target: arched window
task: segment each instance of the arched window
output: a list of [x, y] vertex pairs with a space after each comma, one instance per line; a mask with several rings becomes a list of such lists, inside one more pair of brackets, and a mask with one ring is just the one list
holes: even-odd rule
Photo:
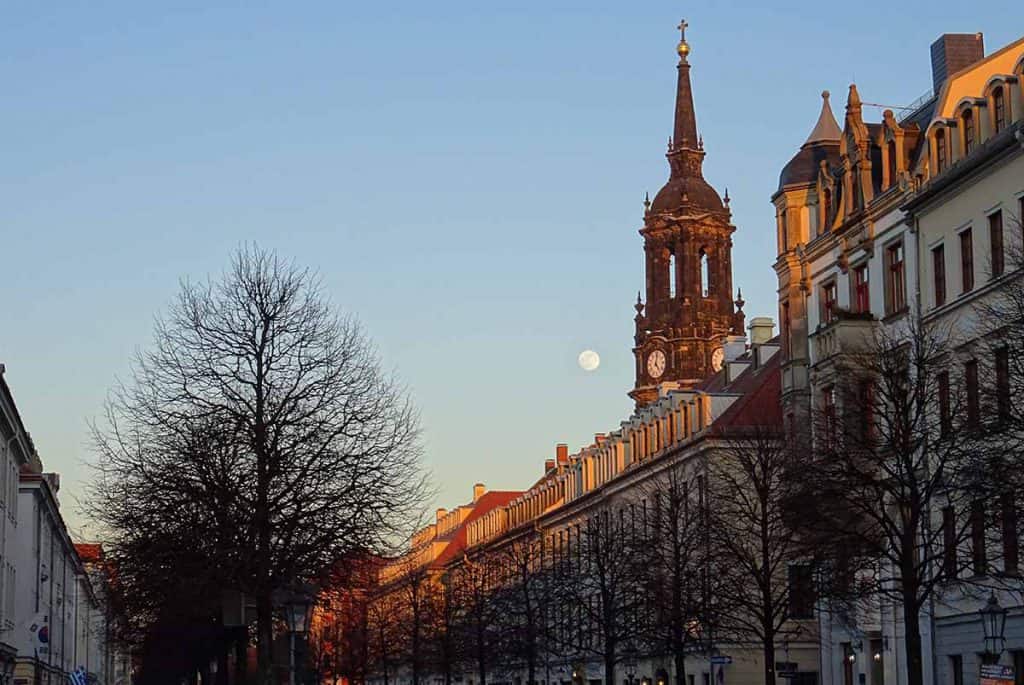
[[700, 253], [700, 264], [701, 292], [703, 297], [708, 297], [710, 294], [710, 288], [709, 271], [708, 256], [705, 248], [701, 248]]
[[936, 172], [940, 173], [945, 170], [947, 165], [948, 153], [946, 136], [944, 129], [940, 129], [935, 132], [934, 136], [936, 147]]
[[677, 267], [675, 254], [670, 252], [669, 257], [668, 277], [669, 281], [669, 298], [676, 298], [676, 285], [678, 276], [677, 271]]
[[890, 140], [887, 145], [888, 169], [889, 176], [888, 181], [889, 187], [894, 187], [897, 183], [897, 176], [898, 172], [897, 163], [897, 149], [895, 140]]
[[973, 150], [975, 146], [975, 133], [973, 111], [969, 109], [963, 112], [962, 119], [964, 142], [964, 156], [969, 155]]
[[1004, 89], [1003, 86], [998, 86], [993, 91], [992, 95], [994, 119], [994, 130], [997, 134], [1006, 127], [1006, 113]]

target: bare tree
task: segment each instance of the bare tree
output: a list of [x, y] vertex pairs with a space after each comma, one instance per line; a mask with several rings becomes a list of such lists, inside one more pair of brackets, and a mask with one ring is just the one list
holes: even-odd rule
[[624, 657], [628, 645], [636, 642], [640, 635], [638, 618], [645, 605], [640, 585], [642, 558], [638, 545], [643, 536], [632, 525], [623, 502], [611, 502], [569, 527], [571, 544], [558, 565], [556, 579], [556, 599], [568, 613], [567, 630], [561, 633], [562, 651], [578, 657], [590, 654], [603, 661], [606, 685], [615, 685], [616, 666]]
[[397, 596], [384, 597], [377, 596], [367, 603], [367, 672], [379, 675], [383, 680], [384, 685], [388, 685], [396, 674], [394, 670], [399, 662], [402, 654], [402, 638], [399, 624], [401, 613]]
[[396, 614], [401, 660], [409, 666], [411, 685], [419, 685], [426, 671], [438, 613], [437, 608], [440, 598], [439, 580], [427, 565], [416, 564], [414, 553], [407, 567], [401, 574], [396, 587], [386, 590], [387, 599]]
[[486, 685], [489, 672], [497, 662], [498, 642], [500, 615], [498, 592], [499, 571], [494, 556], [486, 550], [466, 555], [449, 569], [449, 585], [457, 615], [457, 640], [461, 647], [458, 656], [459, 661], [465, 663], [468, 670], [475, 670], [479, 685]]
[[[156, 498], [174, 511], [186, 502], [209, 504], [205, 519], [223, 522], [230, 536], [217, 549], [235, 586], [256, 599], [259, 683], [271, 683], [275, 592], [300, 579], [315, 580], [351, 550], [380, 548], [404, 532], [424, 493], [419, 464], [418, 419], [401, 386], [381, 372], [375, 352], [354, 320], [340, 317], [327, 302], [316, 275], [257, 248], [244, 248], [219, 282], [183, 283], [179, 297], [156, 323], [154, 345], [135, 359], [131, 381], [114, 388], [104, 424], [95, 430], [98, 457], [90, 511], [108, 532], [114, 545], [136, 525], [147, 525], [122, 514], [127, 501]], [[225, 448], [197, 454], [187, 448], [198, 426], [212, 434]]]
[[675, 463], [666, 467], [642, 485], [645, 497], [651, 504], [651, 520], [643, 546], [649, 561], [644, 580], [644, 589], [650, 606], [654, 607], [654, 619], [644, 624], [643, 637], [656, 651], [665, 650], [673, 659], [676, 685], [683, 685], [686, 681], [686, 654], [708, 639], [711, 619], [707, 600], [709, 579], [707, 572], [709, 562], [706, 508], [702, 506], [704, 482], [699, 470], [685, 464]]
[[806, 535], [823, 550], [832, 548], [822, 588], [840, 606], [856, 606], [859, 601], [888, 597], [902, 609], [909, 684], [923, 684], [920, 614], [942, 583], [955, 581], [969, 560], [958, 552], [969, 540], [983, 475], [970, 448], [977, 434], [977, 417], [958, 374], [947, 328], [910, 322], [900, 330], [876, 328], [850, 344], [835, 361], [834, 385], [825, 388], [814, 413], [814, 454], [801, 478], [808, 488], [801, 502]]
[[813, 597], [809, 584], [794, 582], [803, 571], [809, 581], [811, 566], [802, 563], [798, 533], [787, 516], [787, 505], [794, 492], [797, 479], [798, 457], [786, 443], [779, 425], [756, 425], [736, 429], [707, 460], [707, 508], [709, 519], [709, 568], [717, 586], [710, 595], [718, 636], [723, 639], [745, 639], [754, 641], [762, 647], [763, 683], [773, 685], [776, 681], [775, 654], [777, 641], [789, 633], [791, 619], [813, 617]]
[[508, 666], [525, 666], [527, 674], [527, 685], [535, 684], [542, 657], [546, 657], [551, 648], [547, 619], [550, 615], [550, 601], [552, 597], [551, 569], [545, 558], [543, 539], [538, 530], [530, 530], [501, 545], [495, 552], [494, 564], [498, 566], [504, 581], [495, 596], [494, 604], [501, 651]]
[[995, 532], [995, 544], [1003, 553], [1003, 576], [1014, 577], [1020, 573], [1019, 540], [1024, 530], [1024, 517], [1017, 515], [1020, 507], [1018, 494], [1024, 487], [1024, 245], [1020, 237], [1024, 232], [1021, 217], [1008, 216], [1006, 221], [1009, 240], [1004, 238], [1005, 248], [1002, 257], [991, 255], [989, 266], [990, 277], [999, 285], [976, 301], [972, 308], [973, 324], [970, 331], [974, 339], [973, 360], [977, 366], [976, 377], [991, 381], [979, 384], [980, 420], [977, 427], [977, 449], [983, 454], [989, 487], [985, 499], [999, 505], [986, 510], [992, 520], [987, 529]]

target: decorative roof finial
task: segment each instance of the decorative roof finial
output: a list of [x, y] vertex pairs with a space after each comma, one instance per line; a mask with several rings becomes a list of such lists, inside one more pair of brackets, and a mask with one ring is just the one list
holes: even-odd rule
[[672, 136], [669, 136], [667, 146], [669, 151], [671, 152], [673, 148], [673, 140]]
[[698, 136], [698, 149], [703, 150], [704, 144], [703, 146], [703, 141], [702, 134]]
[[649, 196], [649, 192], [645, 192], [645, 196], [643, 204], [644, 208], [644, 213], [646, 214], [650, 212], [651, 202]]
[[636, 303], [634, 307], [638, 315], [642, 313], [644, 306], [641, 300], [641, 294], [639, 290], [638, 290]]
[[680, 31], [681, 35], [680, 40], [677, 46], [677, 53], [680, 59], [680, 63], [685, 63], [690, 52], [690, 47], [685, 38], [685, 31], [688, 26], [688, 24], [684, 18], [677, 27]]
[[728, 188], [725, 189], [725, 194], [723, 200], [724, 204], [728, 209], [731, 199], [729, 193]]
[[742, 292], [741, 288], [738, 288], [737, 298], [734, 303], [740, 311], [745, 304], [745, 302], [742, 296]]

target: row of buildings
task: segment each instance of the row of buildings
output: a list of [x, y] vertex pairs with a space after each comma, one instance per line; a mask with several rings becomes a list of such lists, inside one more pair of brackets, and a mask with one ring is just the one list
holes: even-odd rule
[[72, 675], [85, 677], [83, 682], [102, 684], [126, 684], [130, 682], [129, 661], [117, 648], [113, 636], [106, 591], [110, 579], [100, 546], [73, 542], [60, 511], [58, 474], [45, 472], [40, 458], [25, 427], [0, 364], [0, 547], [0, 685], [64, 685]]
[[[1008, 376], [1016, 371], [998, 330], [979, 340], [978, 305], [1019, 284], [1024, 250], [1024, 38], [986, 56], [981, 34], [945, 34], [932, 47], [933, 88], [907, 108], [875, 112], [851, 84], [841, 122], [835, 119], [827, 92], [809, 137], [782, 170], [773, 203], [780, 332], [767, 316], [745, 321], [742, 296], [733, 289], [731, 258], [734, 231], [728, 196], [721, 197], [703, 177], [704, 143], [697, 130], [684, 22], [678, 57], [674, 128], [668, 151], [670, 179], [645, 208], [641, 233], [645, 258], [645, 291], [636, 303], [634, 413], [575, 454], [560, 444], [536, 481], [523, 491], [495, 492], [478, 485], [469, 504], [437, 512], [436, 521], [416, 534], [408, 554], [383, 564], [367, 610], [371, 644], [377, 616], [400, 617], [390, 629], [408, 638], [411, 618], [397, 609], [402, 600], [433, 586], [442, 598], [451, 592], [451, 577], [468, 574], [486, 556], [504, 556], [504, 568], [485, 583], [490, 589], [515, 582], [517, 558], [526, 574], [541, 577], [547, 569], [585, 548], [594, 525], [618, 531], [603, 542], [644, 567], [654, 550], [625, 546], [620, 539], [665, 509], [664, 476], [679, 470], [692, 474], [700, 507], [716, 508], [715, 462], [764, 435], [788, 446], [798, 434], [824, 454], [829, 439], [817, 418], [842, 413], [843, 359], [871, 336], [907, 336], [920, 327], [946, 323], [956, 337], [936, 392], [965, 388], [964, 412], [978, 414], [984, 390], [995, 387], [1002, 413], [1015, 401]], [[620, 612], [639, 614], [624, 624], [604, 621], [585, 598], [564, 592], [541, 601], [540, 647], [489, 672], [482, 658], [439, 672], [439, 656], [421, 648], [418, 628], [411, 633], [414, 648], [381, 649], [368, 663], [367, 680], [377, 685], [463, 682], [562, 683], [634, 682], [691, 684], [772, 682], [779, 676], [800, 684], [912, 684], [904, 615], [888, 593], [837, 614], [815, 593], [808, 558], [792, 557], [773, 569], [781, 596], [771, 649], [737, 631], [715, 640], [697, 618], [683, 632], [684, 658], [675, 658], [668, 641], [635, 640], [643, 625], [664, 614], [664, 606], [622, 603]], [[919, 613], [923, 683], [977, 683], [984, 637], [978, 611], [990, 597], [1009, 607], [1004, 650], [998, 657], [1010, 679], [1024, 683], [1024, 614], [1017, 556], [1019, 531], [1013, 496], [1004, 501], [999, 545], [991, 545], [983, 530], [943, 556], [967, 555], [976, 562], [970, 578], [944, 577]], [[926, 511], [925, 517], [941, 531], [947, 511]], [[714, 584], [715, 577], [694, 580], [698, 595]], [[669, 534], [655, 526], [645, 545]], [[950, 402], [941, 395], [935, 404], [945, 412]]]

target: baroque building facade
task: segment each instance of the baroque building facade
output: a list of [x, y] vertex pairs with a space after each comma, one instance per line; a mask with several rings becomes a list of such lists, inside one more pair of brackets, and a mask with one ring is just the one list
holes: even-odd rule
[[[1019, 224], [1024, 186], [1021, 81], [1024, 62], [1024, 39], [985, 57], [981, 34], [952, 34], [941, 37], [932, 47], [934, 89], [898, 115], [885, 109], [879, 121], [866, 121], [858, 87], [850, 85], [841, 128], [834, 118], [826, 91], [819, 119], [802, 147], [783, 169], [774, 196], [778, 250], [776, 263], [783, 352], [782, 401], [790, 434], [803, 434], [819, 451], [828, 440], [816, 418], [843, 412], [841, 360], [857, 351], [859, 342], [870, 336], [910, 336], [923, 327], [941, 325], [954, 337], [948, 372], [978, 397], [978, 355], [987, 356], [990, 379], [1000, 386], [999, 347], [978, 343], [977, 303], [1019, 277], [1019, 262], [1011, 268], [1010, 254], [1021, 241]], [[904, 683], [907, 677], [900, 607], [890, 597], [878, 596], [869, 608], [845, 616], [822, 610], [820, 614], [822, 681], [838, 685]], [[948, 577], [920, 615], [924, 681], [958, 684], [976, 679], [983, 642], [978, 612], [988, 594]], [[1013, 569], [1018, 531], [1004, 522], [1015, 519], [1016, 504], [1003, 503], [1003, 529], [996, 545], [1004, 559], [975, 567], [970, 585], [991, 587], [996, 576], [1020, 590], [1006, 566], [1007, 550]], [[1009, 649], [1001, 659], [1024, 677], [1024, 627], [1018, 622], [1019, 596], [1007, 590], [998, 594], [1010, 606]], [[944, 558], [985, 557], [984, 516], [980, 516], [968, 544], [952, 544]], [[934, 530], [979, 511], [976, 503], [970, 512], [928, 511]]]

